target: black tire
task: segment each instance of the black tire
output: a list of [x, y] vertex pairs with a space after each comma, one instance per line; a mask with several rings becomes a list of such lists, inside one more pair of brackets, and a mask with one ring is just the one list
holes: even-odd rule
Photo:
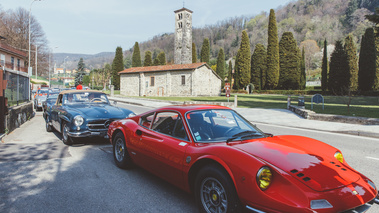
[[69, 135], [68, 137], [67, 131], [68, 133], [69, 129], [66, 122], [64, 122], [63, 125], [61, 133], [62, 133], [62, 142], [66, 145], [71, 145], [73, 144], [73, 140]]
[[118, 132], [113, 138], [112, 145], [113, 143], [113, 154], [115, 163], [117, 166], [118, 167], [124, 169], [129, 169], [133, 168], [134, 165], [127, 149], [124, 136], [122, 132]]
[[230, 177], [227, 173], [221, 166], [215, 165], [207, 165], [200, 169], [196, 177], [195, 184], [195, 194], [196, 202], [198, 206], [200, 212], [205, 213], [211, 213], [216, 212], [229, 213], [242, 212], [243, 210], [234, 186], [233, 182]]
[[50, 117], [46, 116], [45, 123], [46, 131], [48, 132], [52, 132], [53, 131], [53, 127], [49, 124], [49, 118]]

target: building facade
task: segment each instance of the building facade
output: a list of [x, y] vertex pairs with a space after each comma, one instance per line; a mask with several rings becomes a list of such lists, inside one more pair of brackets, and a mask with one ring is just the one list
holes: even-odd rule
[[206, 63], [202, 62], [203, 63], [166, 65], [162, 66], [138, 67], [129, 68], [120, 72], [120, 94], [127, 96], [219, 96], [221, 93], [221, 79]]
[[188, 9], [184, 8], [174, 11], [175, 15], [175, 28], [174, 59], [174, 63], [177, 64], [188, 64], [192, 63], [192, 11]]

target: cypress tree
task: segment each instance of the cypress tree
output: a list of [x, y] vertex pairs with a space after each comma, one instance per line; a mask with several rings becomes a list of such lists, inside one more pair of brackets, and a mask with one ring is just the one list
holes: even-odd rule
[[229, 67], [228, 73], [228, 77], [227, 75], [228, 81], [230, 84], [231, 86], [232, 84], [232, 71], [233, 69], [231, 59], [229, 62], [229, 66], [228, 69]]
[[123, 60], [123, 56], [122, 49], [121, 47], [117, 47], [116, 50], [115, 57], [112, 64], [112, 84], [114, 85], [114, 89], [119, 90], [120, 88], [120, 75], [117, 73], [119, 72], [123, 70], [124, 70]]
[[338, 40], [335, 45], [335, 48], [331, 56], [330, 62], [329, 73], [329, 90], [333, 91], [335, 93], [340, 93], [344, 94], [349, 87], [349, 79], [347, 58], [346, 53], [340, 40]]
[[139, 46], [138, 42], [135, 42], [134, 48], [133, 50], [132, 63], [132, 67], [141, 67], [142, 65], [141, 59]]
[[150, 51], [146, 51], [145, 53], [144, 66], [152, 66], [153, 62], [152, 61], [152, 53]]
[[285, 90], [291, 89], [295, 90], [300, 88], [300, 78], [301, 74], [299, 68], [299, 51], [297, 46], [296, 41], [293, 36], [292, 32], [284, 32], [281, 39], [279, 43], [280, 69], [280, 74], [278, 87], [281, 89], [287, 89]]
[[242, 31], [242, 35], [238, 58], [238, 68], [239, 74], [238, 83], [240, 88], [244, 88], [245, 87], [250, 83], [251, 73], [251, 67], [250, 63], [251, 63], [250, 43], [249, 38], [246, 31]]
[[238, 50], [237, 53], [235, 61], [234, 72], [234, 80], [233, 89], [239, 90], [240, 88], [239, 82], [240, 76], [239, 69], [238, 65], [239, 65], [238, 59], [239, 61], [240, 50]]
[[328, 87], [328, 64], [327, 47], [327, 41], [325, 38], [324, 45], [323, 56], [322, 60], [322, 64], [321, 81], [321, 85], [322, 91], [326, 91]]
[[368, 91], [373, 90], [376, 76], [376, 54], [375, 43], [374, 32], [373, 28], [369, 28], [367, 29], [366, 29], [365, 33], [362, 37], [361, 43], [361, 47], [359, 59], [358, 85], [359, 90], [366, 91]]
[[158, 55], [157, 57], [159, 61], [159, 65], [166, 65], [166, 57], [164, 52], [162, 50]]
[[201, 62], [207, 62], [205, 63], [209, 64], [210, 56], [210, 46], [209, 39], [207, 38], [205, 38], [203, 42], [203, 44], [201, 50]]
[[353, 39], [353, 35], [351, 34], [349, 34], [345, 39], [345, 46], [344, 46], [347, 58], [348, 66], [348, 71], [347, 69], [348, 75], [348, 81], [350, 90], [353, 91], [357, 90], [358, 86], [358, 63], [357, 52], [355, 43]]
[[301, 54], [300, 67], [300, 89], [303, 90], [306, 88], [306, 77], [305, 60], [305, 50], [303, 46]]
[[251, 57], [251, 83], [253, 83], [255, 89], [260, 90], [264, 89], [266, 80], [267, 63], [266, 62], [267, 58], [266, 53], [267, 53], [265, 48], [263, 44], [258, 43], [255, 47], [255, 49]]
[[158, 66], [159, 64], [160, 63], [158, 58], [155, 58], [153, 62], [153, 66]]
[[278, 35], [276, 21], [275, 12], [272, 8], [270, 11], [269, 19], [268, 32], [268, 37], [267, 58], [267, 75], [266, 88], [269, 89], [274, 89], [278, 85], [279, 77], [279, 50]]
[[220, 76], [222, 80], [222, 84], [221, 88], [225, 87], [224, 86], [225, 72], [225, 57], [223, 48], [220, 48], [220, 50], [218, 54], [217, 63], [216, 73]]
[[194, 42], [192, 44], [192, 63], [196, 63], [197, 61], [197, 57], [196, 46]]

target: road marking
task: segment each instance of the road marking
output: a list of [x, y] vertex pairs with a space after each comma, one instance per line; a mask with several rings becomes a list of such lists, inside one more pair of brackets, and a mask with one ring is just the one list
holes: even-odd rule
[[369, 159], [378, 160], [379, 162], [379, 158], [377, 158], [367, 156], [365, 157]]

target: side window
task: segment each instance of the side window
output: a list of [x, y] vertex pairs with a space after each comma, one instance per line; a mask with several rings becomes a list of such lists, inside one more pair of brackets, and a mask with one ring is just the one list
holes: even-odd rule
[[60, 106], [62, 105], [62, 96], [64, 95], [59, 95], [57, 101], [57, 105]]
[[147, 115], [146, 115], [140, 118], [140, 120], [139, 125], [140, 125], [146, 128], [150, 128], [151, 123], [154, 117], [154, 113], [152, 113]]
[[186, 132], [184, 128], [182, 119], [181, 118], [178, 114], [179, 113], [171, 112], [162, 112], [157, 114], [154, 121], [152, 126], [152, 130], [159, 132], [163, 134], [170, 135], [174, 137], [186, 140], [188, 140]]

